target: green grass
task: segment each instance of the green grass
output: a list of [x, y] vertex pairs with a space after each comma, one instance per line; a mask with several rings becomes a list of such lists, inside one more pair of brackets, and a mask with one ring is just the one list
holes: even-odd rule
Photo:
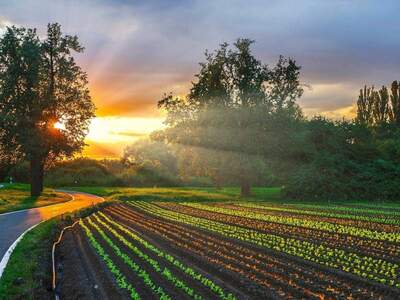
[[335, 201], [317, 200], [303, 201], [285, 198], [280, 187], [256, 187], [252, 189], [252, 195], [249, 197], [240, 197], [240, 188], [236, 187], [230, 187], [219, 189], [208, 187], [209, 188], [186, 187], [156, 188], [139, 188], [117, 187], [71, 187], [67, 189], [85, 192], [101, 196], [109, 199], [127, 201], [161, 201], [184, 202], [224, 201], [244, 201], [261, 202], [285, 204], [310, 204], [333, 205], [347, 205], [383, 207], [387, 207], [400, 208], [400, 202], [377, 202], [371, 203], [371, 201]]
[[239, 196], [240, 194], [240, 189], [236, 187], [230, 187], [221, 189], [211, 188], [194, 188], [188, 187], [166, 188], [138, 188], [116, 187], [74, 187], [72, 188], [65, 188], [89, 193], [115, 200], [130, 201], [162, 201], [185, 202], [214, 201], [235, 201], [239, 200], [244, 201], [279, 201], [281, 198], [280, 188], [253, 188], [253, 196], [244, 198]]
[[42, 223], [26, 234], [16, 247], [9, 261], [0, 281], [0, 291], [1, 299], [32, 299], [37, 298], [37, 290], [42, 288], [39, 282], [48, 281], [51, 269], [40, 265], [47, 262], [50, 254], [51, 244], [50, 236], [53, 236], [55, 226], [57, 222], [55, 218], [50, 220]]
[[71, 200], [69, 196], [57, 192], [52, 189], [46, 188], [43, 193], [40, 197], [30, 197], [30, 185], [24, 184], [7, 184], [2, 188], [0, 188], [0, 213], [2, 213], [19, 210], [36, 207], [39, 207], [53, 204], [65, 202]]

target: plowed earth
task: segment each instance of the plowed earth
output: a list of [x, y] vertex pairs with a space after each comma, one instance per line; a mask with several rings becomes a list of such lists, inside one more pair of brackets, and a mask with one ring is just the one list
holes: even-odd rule
[[[364, 279], [353, 274], [330, 268], [290, 255], [236, 239], [228, 238], [220, 234], [153, 215], [145, 210], [129, 205], [119, 204], [107, 207], [102, 211], [82, 220], [81, 224], [66, 234], [56, 254], [58, 267], [57, 284], [61, 299], [124, 299], [135, 298], [123, 285], [119, 284], [108, 266], [90, 242], [85, 227], [89, 230], [122, 275], [134, 288], [136, 295], [142, 299], [160, 299], [160, 294], [125, 262], [130, 259], [151, 278], [153, 283], [172, 299], [191, 299], [196, 297], [206, 299], [218, 299], [222, 297], [234, 297], [238, 299], [400, 299], [400, 290]], [[354, 239], [357, 252], [377, 256], [385, 249], [385, 245], [367, 248], [367, 242], [362, 239]], [[210, 218], [214, 215], [170, 204], [157, 204], [161, 207], [195, 216]], [[312, 231], [294, 227], [292, 233], [287, 225], [284, 235], [306, 239], [312, 237]], [[215, 214], [219, 221], [231, 224], [236, 221], [239, 227], [242, 219]], [[316, 238], [317, 243], [329, 243], [329, 233], [324, 233]], [[269, 226], [261, 226], [253, 228], [262, 232], [275, 230], [276, 224]], [[341, 247], [346, 248], [352, 246], [346, 244], [346, 238], [339, 236]], [[208, 280], [218, 287], [219, 293], [203, 282]], [[193, 293], [182, 287], [182, 281]], [[186, 267], [191, 269], [196, 276], [185, 270]], [[170, 274], [179, 282], [171, 280]], [[146, 258], [137, 253], [145, 253]], [[104, 234], [111, 240], [104, 239]], [[148, 261], [156, 262], [156, 266]], [[397, 260], [394, 256], [390, 260]], [[115, 246], [119, 249], [117, 253]]]

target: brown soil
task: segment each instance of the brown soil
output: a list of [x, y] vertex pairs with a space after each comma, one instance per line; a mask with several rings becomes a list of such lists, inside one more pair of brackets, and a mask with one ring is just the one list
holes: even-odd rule
[[[281, 253], [236, 240], [229, 239], [213, 233], [189, 226], [184, 225], [183, 227], [193, 230], [203, 235], [202, 239], [209, 237], [215, 237], [223, 244], [227, 242], [230, 247], [238, 247], [248, 255], [252, 257], [259, 257], [261, 261], [270, 258], [274, 260], [274, 264], [279, 263], [287, 277], [286, 283], [280, 282], [286, 292], [291, 292], [287, 287], [287, 282], [296, 280], [299, 277], [298, 284], [307, 290], [309, 290], [326, 295], [338, 293], [335, 299], [339, 295], [344, 295], [358, 299], [374, 299], [378, 298], [385, 299], [398, 299], [400, 292], [396, 289], [390, 288], [380, 284], [374, 283], [348, 273], [341, 272], [341, 270], [329, 269], [315, 263], [297, 258]], [[130, 223], [140, 223], [146, 217], [155, 221], [166, 224], [182, 226], [182, 224], [155, 218], [142, 212], [134, 217], [133, 214], [138, 214], [139, 210], [124, 205], [119, 208], [111, 207], [105, 211], [118, 211], [120, 216], [125, 213], [131, 214]], [[278, 266], [268, 264], [263, 266], [265, 270], [273, 270]], [[118, 214], [114, 214], [113, 217], [118, 217]], [[220, 245], [218, 251], [222, 251]], [[237, 259], [243, 260], [243, 257]], [[229, 253], [229, 248], [226, 253]]]
[[81, 229], [76, 226], [71, 230], [66, 232], [61, 243], [57, 249], [56, 253], [57, 269], [57, 290], [59, 291], [60, 299], [129, 299], [128, 295], [119, 290], [103, 262], [95, 253]]
[[[205, 277], [211, 279], [226, 291], [233, 294], [239, 299], [318, 299], [324, 295], [326, 299], [348, 298], [357, 299], [395, 299], [399, 294], [394, 290], [379, 284], [372, 284], [350, 274], [324, 268], [319, 265], [247, 243], [231, 239], [194, 227], [152, 216], [139, 209], [124, 205], [116, 205], [103, 209], [105, 215], [132, 231], [151, 244], [174, 257]], [[67, 232], [56, 253], [59, 270], [57, 279], [60, 299], [128, 299], [129, 295], [118, 287], [113, 276], [90, 244], [82, 228], [78, 226]], [[92, 216], [91, 221], [98, 225], [119, 249], [150, 275], [157, 287], [161, 287], [173, 299], [189, 299], [188, 295], [169, 281], [123, 243], [98, 221]], [[121, 236], [157, 262], [162, 269], [167, 268], [180, 280], [205, 299], [217, 299], [216, 295], [206, 287], [163, 258], [148, 250], [129, 235], [99, 216], [100, 220], [112, 228]], [[114, 250], [85, 218], [85, 224], [121, 272], [132, 285], [143, 299], [157, 299], [158, 297], [131, 268], [116, 254]]]
[[315, 243], [337, 248], [363, 255], [375, 256], [379, 258], [383, 257], [388, 261], [398, 263], [399, 261], [400, 245], [386, 241], [372, 240], [366, 238], [351, 236], [344, 234], [333, 233], [321, 230], [307, 228], [264, 221], [235, 216], [193, 208], [173, 203], [160, 203], [156, 204], [165, 209], [174, 211], [197, 217], [213, 220], [262, 232], [307, 241], [311, 240]]

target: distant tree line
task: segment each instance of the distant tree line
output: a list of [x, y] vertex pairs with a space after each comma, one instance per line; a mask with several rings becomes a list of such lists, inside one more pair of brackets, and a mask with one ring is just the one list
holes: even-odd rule
[[[357, 116], [352, 120], [333, 120], [319, 116], [306, 119], [297, 103], [303, 92], [304, 85], [300, 79], [301, 68], [293, 59], [280, 56], [276, 64], [270, 67], [257, 59], [251, 51], [253, 40], [239, 39], [231, 46], [225, 43], [215, 51], [205, 53], [205, 61], [200, 64], [200, 70], [194, 77], [189, 93], [183, 98], [166, 93], [158, 104], [159, 108], [166, 110], [165, 129], [153, 132], [148, 139], [138, 141], [126, 148], [121, 158], [117, 160], [100, 160], [82, 159], [52, 163], [45, 178], [45, 184], [56, 186], [83, 185], [168, 186], [240, 186], [242, 196], [249, 196], [253, 186], [281, 186], [286, 197], [309, 200], [400, 200], [400, 89], [398, 80], [378, 90], [366, 86], [361, 89], [357, 103]], [[8, 159], [4, 156], [0, 161], [4, 166], [1, 176], [11, 174], [21, 179], [30, 167], [26, 164]]]

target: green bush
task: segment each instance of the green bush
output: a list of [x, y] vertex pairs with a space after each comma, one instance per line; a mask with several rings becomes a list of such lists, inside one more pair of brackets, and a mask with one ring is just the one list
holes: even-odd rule
[[399, 143], [397, 131], [386, 131], [386, 136], [382, 136], [382, 128], [367, 128], [354, 123], [342, 121], [336, 122], [320, 118], [309, 121], [304, 141], [304, 159], [292, 173], [284, 190], [286, 196], [297, 199], [308, 200], [369, 200], [396, 201], [400, 200], [400, 168], [398, 155]]

